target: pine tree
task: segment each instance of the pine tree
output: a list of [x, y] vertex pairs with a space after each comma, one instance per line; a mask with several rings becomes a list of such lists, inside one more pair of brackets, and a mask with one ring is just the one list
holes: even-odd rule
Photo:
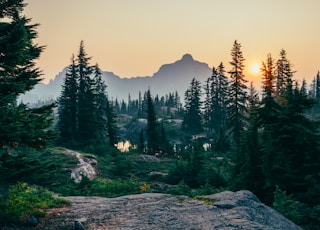
[[280, 53], [280, 57], [276, 64], [275, 73], [275, 78], [276, 86], [275, 90], [276, 98], [281, 105], [282, 101], [287, 89], [287, 85], [292, 84], [292, 79], [294, 72], [291, 70], [292, 66], [290, 62], [287, 58], [286, 55], [286, 51], [282, 49]]
[[159, 134], [157, 133], [158, 129], [158, 125], [154, 108], [153, 99], [152, 99], [150, 90], [148, 90], [147, 93], [147, 135], [148, 147], [148, 151], [151, 155], [152, 154], [156, 153], [159, 149]]
[[275, 101], [275, 84], [274, 67], [273, 60], [270, 54], [267, 55], [267, 61], [262, 63], [263, 85], [262, 100], [260, 105], [257, 111], [256, 124], [257, 128], [262, 128], [261, 138], [262, 142], [261, 146], [262, 156], [262, 160], [263, 164], [261, 165], [265, 178], [265, 183], [264, 187], [271, 190], [269, 192], [273, 190], [273, 185], [272, 172], [271, 167], [272, 169], [276, 156], [277, 150], [275, 146], [274, 139], [275, 132], [277, 121], [281, 108], [279, 104]]
[[111, 102], [110, 103], [108, 99], [106, 99], [106, 104], [107, 122], [107, 132], [109, 139], [109, 143], [111, 146], [115, 146], [119, 141], [118, 139], [119, 139], [117, 131], [116, 119], [117, 117], [114, 111], [114, 108]]
[[[211, 112], [212, 107], [212, 103], [211, 99], [212, 99], [211, 95], [210, 84], [210, 78], [208, 78], [205, 83], [204, 89], [205, 91], [205, 99], [203, 103], [203, 111], [204, 127], [207, 127], [209, 132], [211, 132], [212, 131], [210, 115], [211, 115], [212, 111]], [[214, 71], [214, 68], [213, 69]]]
[[58, 129], [60, 133], [60, 143], [67, 144], [75, 143], [77, 138], [78, 124], [77, 117], [78, 119], [78, 109], [77, 105], [78, 101], [78, 75], [74, 56], [72, 56], [71, 61], [71, 65], [68, 67], [65, 79], [64, 78], [64, 83], [62, 87], [62, 92], [60, 97], [58, 101], [59, 105], [58, 109], [59, 117], [58, 125]]
[[190, 87], [185, 93], [185, 112], [182, 127], [184, 129], [191, 133], [197, 133], [201, 131], [202, 131], [203, 127], [202, 126], [202, 122], [201, 103], [202, 105], [201, 98], [201, 86], [199, 81], [194, 78], [193, 78], [191, 82]]
[[209, 126], [212, 130], [213, 129], [216, 134], [223, 130], [224, 132], [226, 129], [226, 114], [227, 106], [228, 84], [228, 80], [226, 76], [225, 77], [225, 72], [223, 63], [220, 63], [220, 64], [217, 69], [213, 68], [212, 75], [210, 79], [210, 93], [209, 93], [211, 97], [210, 100], [210, 108], [209, 121], [210, 119]]
[[93, 85], [94, 83], [90, 76], [92, 73], [92, 68], [89, 64], [90, 59], [85, 52], [83, 40], [82, 42], [81, 40], [78, 56], [77, 56], [79, 80], [78, 101], [78, 140], [79, 144], [85, 145], [95, 140], [95, 133], [96, 129], [94, 111], [95, 113], [94, 103], [93, 105], [94, 97], [94, 90]]
[[34, 40], [37, 36], [37, 24], [30, 24], [31, 19], [22, 16], [22, 12], [25, 5], [22, 0], [12, 0], [10, 1], [2, 1], [0, 5], [0, 85], [0, 146], [11, 145], [14, 143], [25, 144], [37, 147], [42, 146], [48, 141], [52, 140], [54, 137], [48, 128], [51, 124], [52, 117], [48, 116], [52, 112], [53, 105], [35, 109], [32, 109], [22, 103], [18, 105], [17, 100], [20, 95], [32, 89], [41, 79], [41, 72], [36, 68], [35, 60], [38, 59], [44, 47], [36, 45]]
[[234, 146], [238, 147], [240, 143], [240, 135], [246, 124], [246, 116], [248, 112], [246, 107], [247, 97], [247, 87], [245, 84], [246, 82], [244, 74], [244, 58], [241, 49], [241, 45], [236, 40], [231, 51], [232, 62], [231, 60], [230, 64], [232, 68], [229, 72], [230, 76], [230, 80], [228, 100], [228, 116], [229, 126], [233, 135]]
[[124, 100], [121, 101], [120, 112], [122, 114], [127, 114], [127, 106]]
[[144, 130], [142, 129], [139, 134], [139, 136], [138, 149], [140, 153], [144, 153], [145, 149], [144, 136]]
[[263, 172], [261, 167], [262, 165], [262, 154], [259, 142], [259, 134], [258, 127], [256, 122], [258, 113], [257, 114], [257, 110], [259, 105], [258, 94], [254, 88], [252, 81], [250, 86], [249, 103], [249, 122], [247, 130], [243, 133], [240, 147], [237, 151], [237, 157], [235, 161], [235, 166], [233, 172], [233, 189], [238, 190], [242, 189], [246, 189], [251, 191], [259, 197], [264, 195], [263, 190], [265, 180]]
[[94, 105], [94, 119], [92, 122], [96, 130], [95, 131], [95, 138], [102, 141], [106, 138], [107, 132], [107, 110], [108, 104], [107, 106], [108, 101], [106, 93], [106, 89], [107, 87], [105, 83], [102, 79], [102, 72], [97, 63], [94, 67], [94, 71], [93, 72], [94, 76], [93, 80], [94, 94], [94, 101], [92, 102]]
[[161, 152], [164, 154], [170, 155], [172, 153], [172, 149], [173, 149], [167, 137], [165, 129], [163, 122], [161, 122], [161, 124], [160, 129], [161, 127], [159, 138], [159, 143]]
[[143, 103], [141, 93], [139, 90], [138, 106], [138, 112], [137, 116], [138, 118], [142, 118], [143, 114]]

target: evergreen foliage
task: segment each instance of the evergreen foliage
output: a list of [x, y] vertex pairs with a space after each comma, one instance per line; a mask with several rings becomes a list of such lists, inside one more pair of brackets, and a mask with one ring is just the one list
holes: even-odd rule
[[27, 18], [22, 15], [25, 5], [22, 0], [12, 0], [10, 1], [2, 1], [0, 5], [0, 76], [0, 146], [5, 149], [10, 153], [12, 148], [18, 147], [18, 145], [29, 145], [37, 148], [41, 148], [55, 137], [53, 132], [49, 130], [52, 120], [52, 110], [54, 105], [44, 106], [40, 108], [33, 109], [22, 103], [17, 102], [20, 95], [25, 93], [33, 88], [41, 79], [41, 72], [36, 66], [35, 62], [39, 57], [44, 47], [36, 45], [34, 41], [37, 37], [37, 24], [30, 24], [31, 19]]
[[71, 60], [71, 64], [67, 70], [66, 75], [62, 89], [61, 97], [59, 99], [59, 109], [58, 107], [59, 118], [58, 127], [60, 132], [60, 136], [61, 140], [68, 140], [69, 143], [75, 143], [77, 139], [78, 121], [78, 106], [77, 108], [78, 100], [78, 76], [77, 69], [74, 56], [72, 56]]
[[185, 93], [185, 110], [183, 122], [182, 127], [185, 130], [193, 134], [200, 132], [203, 130], [202, 124], [201, 99], [201, 86], [199, 81], [194, 78], [193, 78], [190, 84], [190, 86]]
[[110, 146], [115, 146], [115, 144], [117, 144], [119, 140], [118, 131], [116, 120], [117, 115], [116, 114], [114, 111], [114, 107], [106, 97], [106, 105], [107, 125], [107, 134], [109, 138], [109, 142]]
[[64, 145], [78, 147], [88, 146], [92, 144], [101, 144], [106, 143], [107, 135], [109, 138], [109, 142], [112, 147], [118, 142], [116, 119], [113, 105], [108, 100], [106, 93], [106, 85], [102, 78], [102, 73], [98, 65], [92, 66], [89, 65], [90, 58], [86, 54], [83, 41], [81, 41], [78, 55], [76, 61], [73, 55], [71, 60], [71, 64], [68, 68], [59, 100], [59, 120], [57, 126], [60, 132], [60, 143]]
[[[318, 163], [320, 154], [319, 149], [319, 144], [318, 123], [308, 118], [304, 113], [314, 106], [314, 101], [308, 97], [305, 85], [300, 86], [296, 83], [294, 86], [293, 75], [290, 63], [285, 56], [285, 51], [281, 50], [280, 58], [277, 62], [278, 67], [273, 64], [273, 59], [268, 54], [267, 61], [263, 63], [262, 71], [263, 77], [263, 84], [262, 101], [252, 100], [254, 93], [250, 93], [250, 101], [249, 125], [246, 131], [243, 132], [241, 148], [237, 149], [237, 156], [234, 171], [234, 179], [233, 184], [236, 189], [249, 189], [259, 196], [265, 202], [269, 204], [273, 201], [272, 192], [278, 187], [287, 192], [300, 202], [313, 206], [319, 204], [318, 186], [319, 180], [319, 167]], [[279, 76], [285, 76], [283, 81], [279, 80]], [[279, 63], [286, 63], [280, 67]], [[283, 74], [280, 74], [282, 69]]]
[[242, 131], [246, 125], [246, 116], [248, 111], [246, 106], [247, 100], [247, 86], [244, 84], [248, 81], [245, 80], [244, 71], [244, 60], [243, 54], [241, 50], [241, 44], [235, 41], [232, 48], [231, 53], [232, 62], [229, 62], [232, 68], [228, 73], [230, 74], [230, 79], [228, 101], [228, 113], [227, 118], [231, 131], [233, 138], [233, 146], [238, 147], [240, 143], [240, 136]]
[[217, 135], [221, 130], [226, 131], [227, 128], [226, 123], [227, 100], [228, 92], [228, 85], [229, 83], [227, 77], [225, 76], [225, 72], [223, 63], [220, 63], [217, 69], [213, 67], [212, 73], [211, 77], [207, 79], [206, 84], [205, 90], [206, 94], [206, 99], [204, 102], [204, 119], [207, 125], [209, 132], [213, 132]]

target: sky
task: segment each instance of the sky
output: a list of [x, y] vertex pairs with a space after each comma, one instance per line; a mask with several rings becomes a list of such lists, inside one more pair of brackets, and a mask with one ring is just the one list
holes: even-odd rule
[[162, 64], [173, 63], [187, 53], [191, 54], [195, 60], [206, 63], [211, 67], [223, 62], [227, 71], [230, 70], [229, 62], [231, 59], [230, 52], [235, 39], [242, 45], [242, 50], [245, 60], [247, 81], [261, 82], [261, 74], [251, 71], [252, 66], [265, 61], [269, 52], [276, 61], [282, 48], [285, 49], [295, 71], [295, 79], [301, 79], [305, 78], [309, 84], [320, 68], [320, 0], [160, 0], [26, 0], [27, 6], [24, 12], [28, 17], [32, 18], [32, 23], [39, 23], [37, 43], [46, 47], [37, 63], [38, 67], [43, 71], [45, 83], [54, 78], [64, 67], [70, 64], [71, 54], [77, 54], [81, 40], [83, 40], [86, 52], [92, 57], [91, 64], [98, 63], [101, 69], [105, 71], [111, 71], [121, 77], [150, 76], [157, 71]]

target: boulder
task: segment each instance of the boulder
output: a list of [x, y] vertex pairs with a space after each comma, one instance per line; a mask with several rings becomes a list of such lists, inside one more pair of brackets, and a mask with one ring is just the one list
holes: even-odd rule
[[241, 191], [235, 192], [225, 191], [217, 194], [192, 198], [181, 196], [165, 194], [150, 193], [131, 195], [115, 198], [89, 197], [78, 196], [65, 198], [73, 203], [72, 205], [66, 208], [52, 210], [34, 229], [74, 229], [76, 220], [82, 219], [86, 220], [84, 225], [86, 229], [100, 230], [105, 229], [119, 230], [124, 229], [149, 229], [181, 229], [185, 230], [198, 229], [223, 229], [227, 230], [244, 229], [248, 230], [253, 229], [261, 229], [270, 230], [281, 229], [292, 230], [301, 228], [274, 210], [260, 202], [256, 196], [248, 191]]

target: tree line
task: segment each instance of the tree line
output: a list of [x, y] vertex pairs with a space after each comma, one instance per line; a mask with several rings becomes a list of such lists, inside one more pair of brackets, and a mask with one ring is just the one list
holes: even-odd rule
[[[132, 99], [129, 93], [127, 102], [125, 102], [123, 98], [120, 102], [117, 98], [112, 101], [116, 114], [124, 114], [138, 118], [147, 118], [147, 98], [148, 90], [142, 94], [140, 90], [138, 99]], [[153, 99], [154, 107], [155, 111], [158, 115], [162, 117], [175, 116], [180, 113], [183, 109], [180, 97], [177, 91], [173, 92], [170, 92], [164, 96], [160, 96], [157, 94]]]

